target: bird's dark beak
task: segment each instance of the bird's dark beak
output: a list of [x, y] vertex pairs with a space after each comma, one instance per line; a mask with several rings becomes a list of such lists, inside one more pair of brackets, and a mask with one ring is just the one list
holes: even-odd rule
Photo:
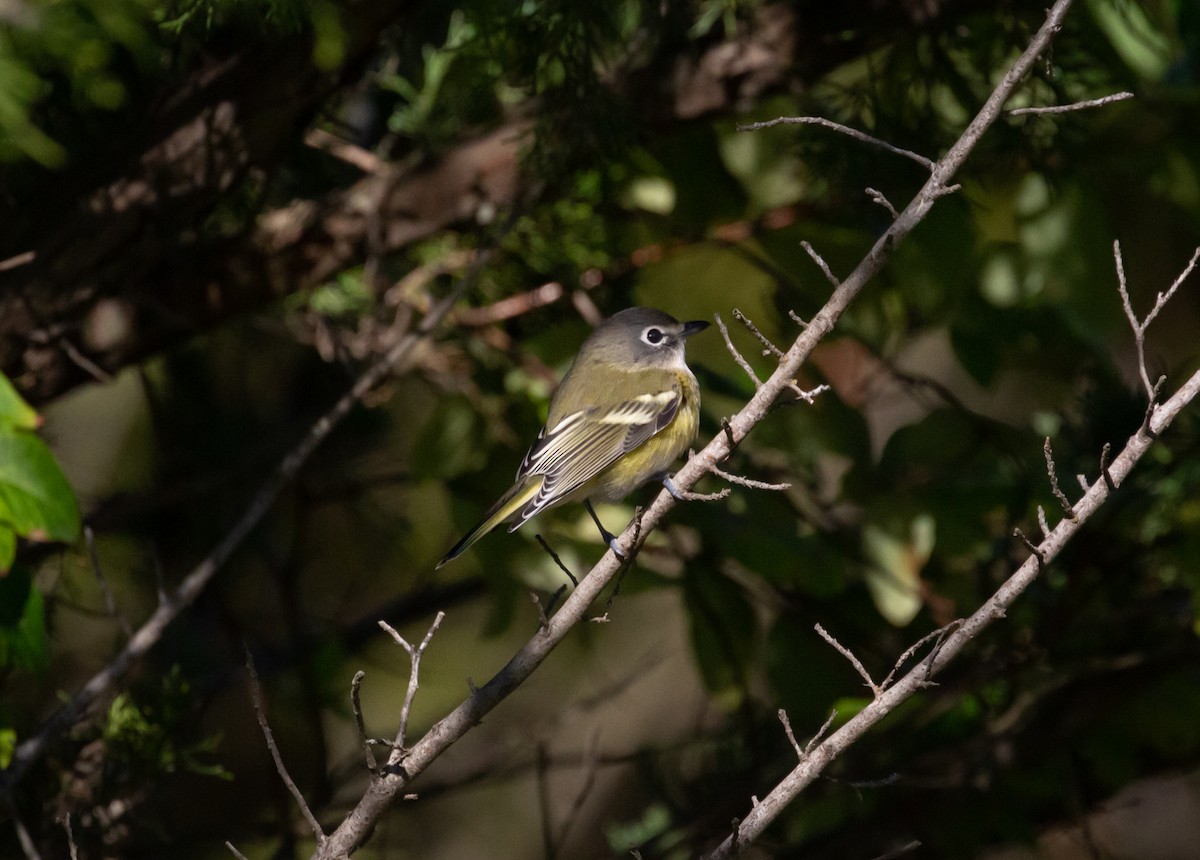
[[702, 331], [710, 326], [709, 322], [701, 320], [684, 322], [682, 332], [682, 337], [686, 338]]

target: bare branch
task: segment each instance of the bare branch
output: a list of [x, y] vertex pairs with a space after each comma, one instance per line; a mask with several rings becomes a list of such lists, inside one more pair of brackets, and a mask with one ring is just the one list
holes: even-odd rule
[[[839, 288], [842, 284], [839, 280], [832, 272], [828, 264], [824, 259], [807, 240], [801, 240], [801, 246], [821, 270], [826, 278], [835, 289]], [[792, 314], [792, 319], [803, 326], [809, 325], [799, 318]]]
[[562, 283], [553, 281], [526, 292], [504, 298], [484, 307], [474, 308], [463, 308], [455, 312], [454, 320], [462, 325], [470, 327], [479, 327], [496, 323], [529, 313], [531, 311], [554, 303], [566, 294]]
[[881, 855], [878, 856], [872, 860], [895, 860], [921, 847], [922, 843], [918, 840], [913, 840], [905, 845]]
[[722, 500], [728, 497], [731, 493], [730, 488], [723, 488], [716, 492], [706, 494], [680, 490], [679, 495], [680, 500], [700, 502], [713, 502]]
[[552, 594], [545, 607], [542, 606], [541, 600], [537, 593], [532, 590], [529, 592], [533, 604], [537, 607], [541, 629], [547, 629], [549, 616], [553, 614], [554, 607], [557, 602], [566, 591], [567, 586], [563, 584]]
[[246, 666], [251, 697], [256, 717], [279, 776], [293, 797], [314, 834], [319, 847], [324, 843], [326, 836], [318, 821], [309, 807], [302, 793], [290, 776], [281, 755], [266, 717], [264, 703], [260, 684], [248, 647], [246, 653]]
[[365, 677], [365, 671], [359, 670], [355, 674], [352, 680], [351, 691], [352, 709], [360, 744], [363, 749], [368, 772], [374, 777], [378, 774], [378, 763], [374, 753], [374, 749], [367, 736], [361, 707], [360, 690], [362, 682]]
[[229, 840], [224, 842], [225, 847], [239, 860], [248, 860], [245, 855], [240, 852]]
[[[924, 645], [931, 640], [941, 640], [956, 628], [962, 622], [957, 620], [947, 625], [931, 632], [920, 639], [908, 648], [897, 660], [892, 669], [881, 684], [880, 688], [886, 690], [891, 684], [894, 677], [908, 660]], [[936, 653], [938, 647], [936, 643], [929, 656]]]
[[1187, 265], [1167, 290], [1157, 294], [1155, 304], [1143, 320], [1139, 320], [1132, 307], [1119, 241], [1114, 241], [1113, 248], [1114, 259], [1118, 280], [1118, 289], [1122, 302], [1122, 306], [1135, 338], [1135, 342], [1139, 373], [1151, 407], [1157, 400], [1156, 386], [1151, 384], [1146, 366], [1145, 349], [1145, 332], [1150, 324], [1200, 262], [1200, 246], [1196, 249]]
[[36, 258], [36, 252], [31, 250], [17, 254], [4, 260], [0, 261], [0, 272], [9, 271], [34, 262]]
[[468, 271], [453, 290], [425, 315], [415, 330], [402, 337], [378, 360], [363, 373], [348, 392], [327, 412], [311, 426], [300, 441], [280, 462], [258, 490], [240, 517], [207, 557], [196, 566], [170, 594], [162, 593], [157, 608], [132, 636], [121, 651], [76, 694], [18, 746], [7, 770], [0, 772], [0, 793], [10, 792], [54, 741], [114, 690], [137, 662], [157, 644], [166, 629], [205, 589], [218, 571], [269, 511], [278, 495], [332, 431], [358, 403], [410, 355], [416, 346], [436, 329], [464, 292], [474, 284], [491, 254], [485, 251], [477, 254]]
[[378, 623], [381, 628], [390, 634], [395, 641], [403, 647], [410, 657], [411, 668], [409, 681], [401, 711], [400, 722], [395, 741], [395, 749], [391, 758], [395, 759], [397, 755], [403, 756], [406, 749], [406, 736], [411, 709], [419, 684], [419, 668], [422, 655], [445, 617], [445, 611], [439, 611], [420, 644], [414, 647], [404, 639], [402, 635], [382, 619]]
[[60, 337], [57, 342], [59, 347], [72, 363], [78, 367], [94, 380], [102, 384], [111, 383], [115, 378], [113, 374], [103, 369], [80, 351], [67, 337]]
[[806, 752], [797, 741], [790, 723], [790, 720], [785, 710], [781, 708], [777, 712], [778, 718], [782, 724], [788, 739], [796, 753], [798, 759], [802, 760]]
[[1103, 97], [1061, 105], [1037, 107], [1029, 107], [1012, 109], [1005, 112], [1008, 116], [1056, 114], [1094, 108], [1129, 99], [1136, 97], [1133, 93], [1124, 91]]
[[[865, 286], [952, 185], [951, 180], [990, 125], [996, 121], [1009, 97], [1048, 47], [1072, 0], [1058, 0], [1020, 58], [1015, 60], [964, 132], [932, 169], [928, 180], [831, 296], [780, 359], [777, 368], [736, 415], [721, 424], [724, 430], [672, 477], [678, 488], [687, 491], [715, 464], [723, 461], [763, 418], [796, 377], [801, 366]], [[408, 752], [401, 768], [390, 770], [368, 790], [317, 854], [318, 860], [335, 860], [358, 847], [403, 788], [527, 679], [586, 614], [591, 606], [627, 565], [608, 551], [569, 595], [543, 631], [539, 629], [498, 673], [434, 725]], [[846, 744], [851, 743], [900, 701], [929, 680], [1014, 599], [1025, 570], [1034, 571], [1038, 565], [1032, 558], [1013, 581], [944, 641], [934, 657], [906, 675], [812, 751], [795, 771], [749, 812], [712, 856], [731, 857], [735, 845], [755, 839], [804, 785], [813, 780]], [[620, 546], [631, 546], [659, 526], [677, 502], [666, 490], [617, 538]], [[1152, 433], [1162, 428], [1200, 388], [1199, 375], [1152, 415], [1148, 425]], [[1110, 467], [1115, 480], [1120, 481], [1153, 440], [1140, 432]], [[1066, 540], [1081, 524], [1064, 519], [1043, 546], [1057, 551]], [[1075, 506], [1083, 521], [1090, 514], [1100, 493], [1099, 483]]]
[[[784, 358], [784, 353], [759, 330], [755, 324], [738, 309], [734, 307], [733, 312], [734, 317], [746, 327], [764, 346], [764, 355], [772, 354], [779, 358]], [[817, 395], [828, 389], [826, 385], [819, 386], [811, 391], [803, 391], [794, 380], [788, 386], [796, 394], [798, 399], [804, 400], [811, 405]], [[720, 325], [727, 345], [737, 358], [741, 355], [734, 349], [730, 339], [722, 324]], [[758, 382], [757, 376], [751, 375], [754, 380]], [[743, 369], [748, 369], [748, 365], [743, 364]]]
[[742, 355], [733, 344], [727, 328], [719, 313], [714, 316], [727, 348], [737, 363], [755, 384], [756, 389], [762, 388], [762, 382], [753, 369]]
[[782, 359], [784, 353], [759, 330], [755, 324], [738, 309], [734, 308], [732, 311], [734, 318], [743, 324], [764, 346], [764, 355], [771, 354]]
[[377, 173], [386, 165], [376, 154], [336, 136], [320, 127], [308, 130], [304, 140], [305, 144], [311, 147], [328, 153], [334, 157], [367, 173]]
[[95, 544], [94, 530], [88, 525], [84, 525], [83, 533], [94, 573], [103, 596], [108, 614], [117, 621], [127, 640], [132, 634], [132, 628], [126, 616], [118, 610], [115, 598], [104, 575]]
[[27, 860], [42, 860], [32, 836], [27, 829], [20, 815], [15, 802], [10, 794], [6, 793], [1, 799], [13, 824], [21, 849]]
[[867, 687], [872, 690], [873, 694], [877, 699], [881, 691], [880, 687], [874, 682], [866, 668], [857, 657], [830, 634], [818, 623], [813, 627], [821, 637], [847, 659], [864, 680]]
[[68, 812], [63, 815], [62, 823], [66, 834], [68, 845], [70, 860], [79, 860], [78, 848], [74, 838], [72, 820], [71, 814]]
[[822, 117], [814, 116], [800, 116], [796, 117], [781, 117], [771, 120], [736, 126], [738, 131], [755, 131], [779, 125], [800, 124], [818, 125], [841, 133], [868, 144], [915, 161], [931, 171], [935, 165], [933, 161], [917, 153], [893, 145], [866, 133]]
[[783, 726], [787, 737], [797, 755], [798, 760], [803, 761], [812, 749], [825, 735], [837, 716], [836, 709], [832, 711], [822, 726], [803, 748], [795, 737], [788, 715], [783, 708], [778, 710], [777, 715]]
[[1044, 509], [1041, 505], [1037, 505], [1037, 518], [1043, 537], [1048, 536], [1051, 530]]
[[[737, 829], [738, 845], [753, 840], [803, 788], [812, 783], [841, 750], [852, 744], [885, 716], [927, 684], [929, 678], [942, 670], [990, 625], [1005, 616], [1007, 608], [1028, 588], [1041, 572], [1046, 562], [1055, 558], [1109, 496], [1109, 490], [1098, 480], [1076, 505], [1077, 520], [1063, 519], [1039, 546], [1032, 546], [1017, 529], [1015, 533], [1033, 553], [977, 611], [963, 621], [941, 644], [936, 653], [909, 672], [819, 745], [765, 797], [747, 813]], [[1199, 370], [1154, 414], [1152, 431], [1159, 434], [1200, 392], [1200, 374]], [[1140, 432], [1133, 435], [1109, 468], [1118, 486], [1154, 443], [1152, 438]], [[733, 840], [729, 837], [708, 858], [730, 858], [735, 851]]]
[[1043, 451], [1052, 492], [1061, 505], [1067, 516], [1073, 519], [1075, 515], [1072, 504], [1059, 487], [1051, 445], [1050, 438], [1046, 437], [1044, 441]]
[[891, 203], [882, 192], [868, 186], [865, 190], [870, 199], [875, 203], [885, 208], [891, 215], [894, 219], [899, 217], [899, 214]]
[[732, 483], [754, 489], [759, 489], [775, 491], [781, 491], [789, 489], [792, 485], [789, 483], [784, 483], [774, 484], [755, 480], [727, 472], [714, 465], [710, 470], [715, 474]]
[[1111, 452], [1111, 444], [1106, 442], [1103, 447], [1100, 458], [1100, 470], [1106, 486], [1110, 493], [1116, 491], [1116, 485], [1109, 470], [1109, 459]]

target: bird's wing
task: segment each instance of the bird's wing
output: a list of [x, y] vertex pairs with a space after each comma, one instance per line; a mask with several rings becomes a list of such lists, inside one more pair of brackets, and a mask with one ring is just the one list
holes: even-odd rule
[[533, 475], [542, 475], [541, 488], [521, 512], [516, 522], [522, 522], [562, 499], [613, 464], [618, 458], [635, 449], [666, 427], [676, 415], [682, 399], [681, 388], [677, 384], [666, 390], [634, 396], [611, 407], [593, 407], [568, 414], [552, 427], [546, 427], [526, 456], [517, 473], [518, 482]]

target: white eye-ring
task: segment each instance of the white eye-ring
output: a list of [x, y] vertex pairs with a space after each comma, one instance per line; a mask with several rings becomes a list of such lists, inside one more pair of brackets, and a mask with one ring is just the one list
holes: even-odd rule
[[657, 346], [664, 340], [664, 334], [662, 330], [656, 327], [651, 326], [646, 328], [642, 334], [642, 340], [646, 343], [652, 346]]

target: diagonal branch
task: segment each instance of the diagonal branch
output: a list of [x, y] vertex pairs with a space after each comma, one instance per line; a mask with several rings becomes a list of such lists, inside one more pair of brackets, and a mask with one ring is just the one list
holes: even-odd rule
[[50, 744], [113, 692], [131, 670], [158, 642], [169, 625], [203, 592], [215, 575], [269, 511], [281, 490], [289, 483], [312, 454], [354, 407], [408, 357], [420, 341], [432, 333], [465, 290], [472, 285], [490, 256], [485, 252], [479, 254], [458, 286], [428, 312], [417, 327], [403, 336], [357, 380], [353, 387], [324, 415], [316, 422], [276, 467], [260, 488], [240, 518], [206, 558], [197, 565], [171, 593], [161, 595], [157, 608], [133, 634], [120, 652], [62, 707], [52, 715], [18, 747], [7, 770], [0, 772], [0, 796], [10, 795], [32, 765], [45, 754]]
[[[1058, 31], [1071, 0], [1058, 0], [1025, 51], [1012, 65], [979, 112], [950, 150], [934, 165], [924, 186], [875, 243], [857, 267], [838, 285], [827, 302], [780, 359], [777, 367], [746, 404], [702, 451], [686, 463], [673, 478], [676, 487], [685, 492], [731, 453], [734, 446], [747, 436], [794, 379], [804, 361], [872, 278], [881, 270], [894, 251], [952, 185], [950, 181], [988, 128], [1001, 116], [1002, 107]], [[545, 625], [523, 646], [499, 672], [436, 724], [403, 757], [403, 768], [385, 768], [386, 776], [370, 784], [363, 797], [313, 857], [330, 860], [350, 854], [366, 840], [395, 797], [418, 775], [528, 678], [575, 626], [583, 620], [587, 609], [619, 572], [621, 560], [610, 550], [603, 556]], [[660, 525], [677, 501], [666, 490], [618, 539], [625, 555], [630, 555], [636, 542]], [[393, 751], [388, 764], [400, 765], [400, 752]], [[760, 816], [767, 812], [763, 803], [754, 810]], [[876, 701], [885, 701], [893, 693], [890, 689]], [[814, 753], [810, 760], [829, 760]]]
[[[1112, 492], [1104, 481], [1096, 481], [1075, 507], [1076, 519], [1064, 518], [1033, 551], [1029, 558], [980, 609], [960, 623], [933, 653], [886, 690], [843, 726], [811, 750], [795, 769], [766, 796], [757, 802], [740, 823], [737, 830], [706, 858], [712, 860], [734, 856], [740, 848], [756, 838], [800, 792], [817, 778], [826, 766], [890, 712], [925, 686], [931, 678], [958, 656], [984, 629], [1005, 616], [1007, 610], [1038, 576], [1046, 562], [1056, 557]], [[1200, 393], [1200, 375], [1200, 370], [1155, 412], [1150, 433], [1139, 430], [1109, 467], [1116, 484], [1120, 484], [1153, 443], [1155, 436], [1168, 426], [1178, 413]]]

